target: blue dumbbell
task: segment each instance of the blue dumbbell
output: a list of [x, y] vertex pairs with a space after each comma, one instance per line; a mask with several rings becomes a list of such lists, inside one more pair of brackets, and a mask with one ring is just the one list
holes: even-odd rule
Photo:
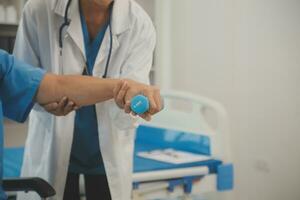
[[134, 97], [131, 101], [131, 109], [134, 113], [139, 114], [137, 115], [143, 114], [149, 110], [150, 104], [149, 106], [149, 101], [147, 97], [143, 95], [138, 95]]

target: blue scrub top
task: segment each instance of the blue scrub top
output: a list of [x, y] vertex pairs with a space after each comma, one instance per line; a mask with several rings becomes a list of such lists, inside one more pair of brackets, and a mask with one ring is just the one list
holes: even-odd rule
[[[29, 114], [31, 109], [34, 104], [33, 100], [35, 96], [40, 83], [43, 78], [45, 73], [41, 69], [32, 67], [28, 65], [18, 61], [12, 56], [1, 50], [0, 51], [0, 182], [2, 186], [3, 164], [3, 115], [6, 117], [19, 122], [24, 122]], [[6, 199], [5, 194], [0, 186], [0, 200]]]
[[[83, 107], [76, 111], [74, 133], [74, 135], [71, 152], [69, 168], [69, 172], [73, 173], [82, 174], [105, 174], [105, 171], [101, 154], [100, 150], [97, 117], [95, 105]], [[94, 40], [90, 39], [87, 26], [86, 21], [83, 14], [81, 12], [81, 21], [84, 39], [85, 48], [85, 52], [87, 60], [86, 62], [88, 70], [88, 74], [92, 75], [95, 62], [107, 28], [108, 27], [108, 23], [101, 29]]]

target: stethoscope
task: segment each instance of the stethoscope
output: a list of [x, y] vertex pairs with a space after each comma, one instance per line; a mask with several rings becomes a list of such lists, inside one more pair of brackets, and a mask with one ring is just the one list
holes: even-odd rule
[[[71, 20], [68, 19], [68, 14], [72, 0], [68, 0], [65, 11], [64, 16], [64, 21], [60, 27], [59, 30], [59, 40], [60, 56], [61, 60], [62, 60], [63, 40], [63, 31], [66, 27], [70, 26]], [[105, 70], [103, 75], [102, 78], [107, 78], [108, 70], [112, 53], [113, 43], [113, 39], [111, 21], [111, 13], [110, 15], [109, 22], [108, 29], [109, 27], [110, 37], [110, 45], [109, 52], [107, 60], [105, 67]], [[88, 75], [87, 65], [85, 65], [85, 71]], [[111, 7], [113, 4], [112, 2]], [[61, 66], [60, 66], [61, 68], [63, 67]], [[62, 61], [61, 62], [62, 65]]]

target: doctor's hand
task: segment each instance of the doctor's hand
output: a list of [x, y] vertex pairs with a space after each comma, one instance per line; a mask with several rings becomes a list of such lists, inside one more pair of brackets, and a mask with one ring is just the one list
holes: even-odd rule
[[149, 100], [150, 108], [149, 106], [149, 111], [139, 116], [147, 121], [150, 121], [152, 116], [159, 112], [163, 109], [163, 101], [160, 94], [160, 89], [154, 86], [147, 85], [130, 80], [126, 79], [127, 80], [120, 81], [120, 82], [114, 90], [114, 98], [117, 105], [127, 113], [131, 113], [135, 115], [132, 111], [130, 107], [131, 103], [131, 99], [137, 95], [142, 94], [148, 98]]
[[77, 109], [78, 109], [73, 101], [69, 101], [67, 97], [63, 97], [59, 102], [55, 102], [44, 105], [41, 105], [46, 111], [54, 115], [59, 116], [65, 116], [71, 112]]

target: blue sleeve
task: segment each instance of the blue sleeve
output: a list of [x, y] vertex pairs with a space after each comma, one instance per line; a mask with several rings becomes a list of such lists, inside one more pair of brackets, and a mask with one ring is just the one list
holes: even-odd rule
[[12, 56], [1, 50], [0, 51], [0, 96], [3, 106], [3, 113], [6, 117], [16, 121], [21, 122], [25, 121], [29, 113], [34, 104], [34, 98], [39, 87], [40, 83], [44, 76], [45, 72], [38, 68], [33, 67], [19, 61]]

